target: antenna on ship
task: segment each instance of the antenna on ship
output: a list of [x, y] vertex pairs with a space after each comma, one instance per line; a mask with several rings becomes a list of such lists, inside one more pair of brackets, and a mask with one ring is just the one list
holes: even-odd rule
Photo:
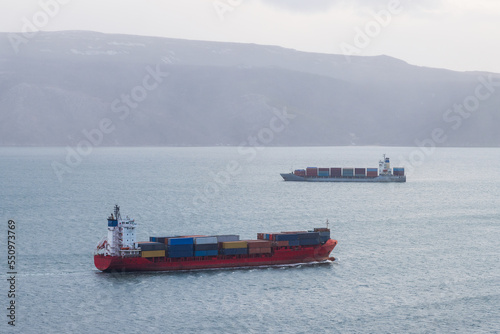
[[327, 218], [326, 223], [327, 230], [329, 227], [329, 222]]
[[121, 208], [117, 205], [115, 205], [114, 211], [115, 215], [115, 219], [117, 220], [121, 220], [120, 209]]

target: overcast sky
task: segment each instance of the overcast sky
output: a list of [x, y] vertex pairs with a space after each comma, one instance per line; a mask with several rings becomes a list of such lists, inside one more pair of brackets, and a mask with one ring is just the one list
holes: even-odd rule
[[92, 0], [0, 0], [0, 31], [17, 32], [27, 28], [31, 24], [44, 31], [68, 30], [89, 30], [110, 33], [117, 33], [190, 39], [278, 45], [303, 51], [367, 56], [384, 54], [404, 60], [415, 65], [453, 69], [459, 71], [480, 70], [500, 73], [500, 0], [304, 0]]

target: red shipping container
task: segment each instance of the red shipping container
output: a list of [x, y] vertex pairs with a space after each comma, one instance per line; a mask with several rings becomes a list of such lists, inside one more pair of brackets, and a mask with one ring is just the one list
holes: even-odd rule
[[314, 167], [310, 167], [306, 168], [306, 175], [309, 176], [317, 176], [318, 174], [318, 168]]
[[304, 170], [295, 170], [293, 174], [299, 176], [306, 176], [306, 171]]
[[248, 250], [248, 254], [262, 254], [271, 253], [271, 248], [252, 248]]
[[366, 169], [364, 168], [355, 168], [355, 175], [365, 175], [365, 173]]
[[330, 175], [333, 177], [340, 177], [341, 175], [341, 168], [331, 168]]

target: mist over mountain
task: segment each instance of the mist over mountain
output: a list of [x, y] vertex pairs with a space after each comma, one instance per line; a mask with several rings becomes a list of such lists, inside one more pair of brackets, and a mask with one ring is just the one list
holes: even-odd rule
[[17, 54], [12, 46], [13, 34], [0, 33], [0, 146], [73, 146], [84, 140], [94, 140], [96, 145], [127, 146], [201, 146], [253, 144], [306, 146], [311, 145], [381, 145], [414, 146], [430, 139], [440, 146], [500, 146], [500, 75], [481, 72], [460, 72], [414, 66], [389, 56], [361, 57], [301, 52], [274, 46], [197, 41], [76, 31], [41, 32], [17, 46]]

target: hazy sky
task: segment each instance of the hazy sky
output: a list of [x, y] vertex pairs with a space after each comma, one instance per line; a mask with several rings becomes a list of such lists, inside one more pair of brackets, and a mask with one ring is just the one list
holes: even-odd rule
[[304, 0], [91, 0], [0, 0], [0, 31], [13, 32], [28, 30], [30, 25], [44, 31], [65, 30], [88, 30], [111, 33], [118, 33], [190, 39], [278, 45], [304, 51], [342, 54], [375, 55], [384, 54], [395, 57], [416, 65], [445, 68], [462, 71], [471, 70], [482, 70], [500, 73], [500, 0]]

